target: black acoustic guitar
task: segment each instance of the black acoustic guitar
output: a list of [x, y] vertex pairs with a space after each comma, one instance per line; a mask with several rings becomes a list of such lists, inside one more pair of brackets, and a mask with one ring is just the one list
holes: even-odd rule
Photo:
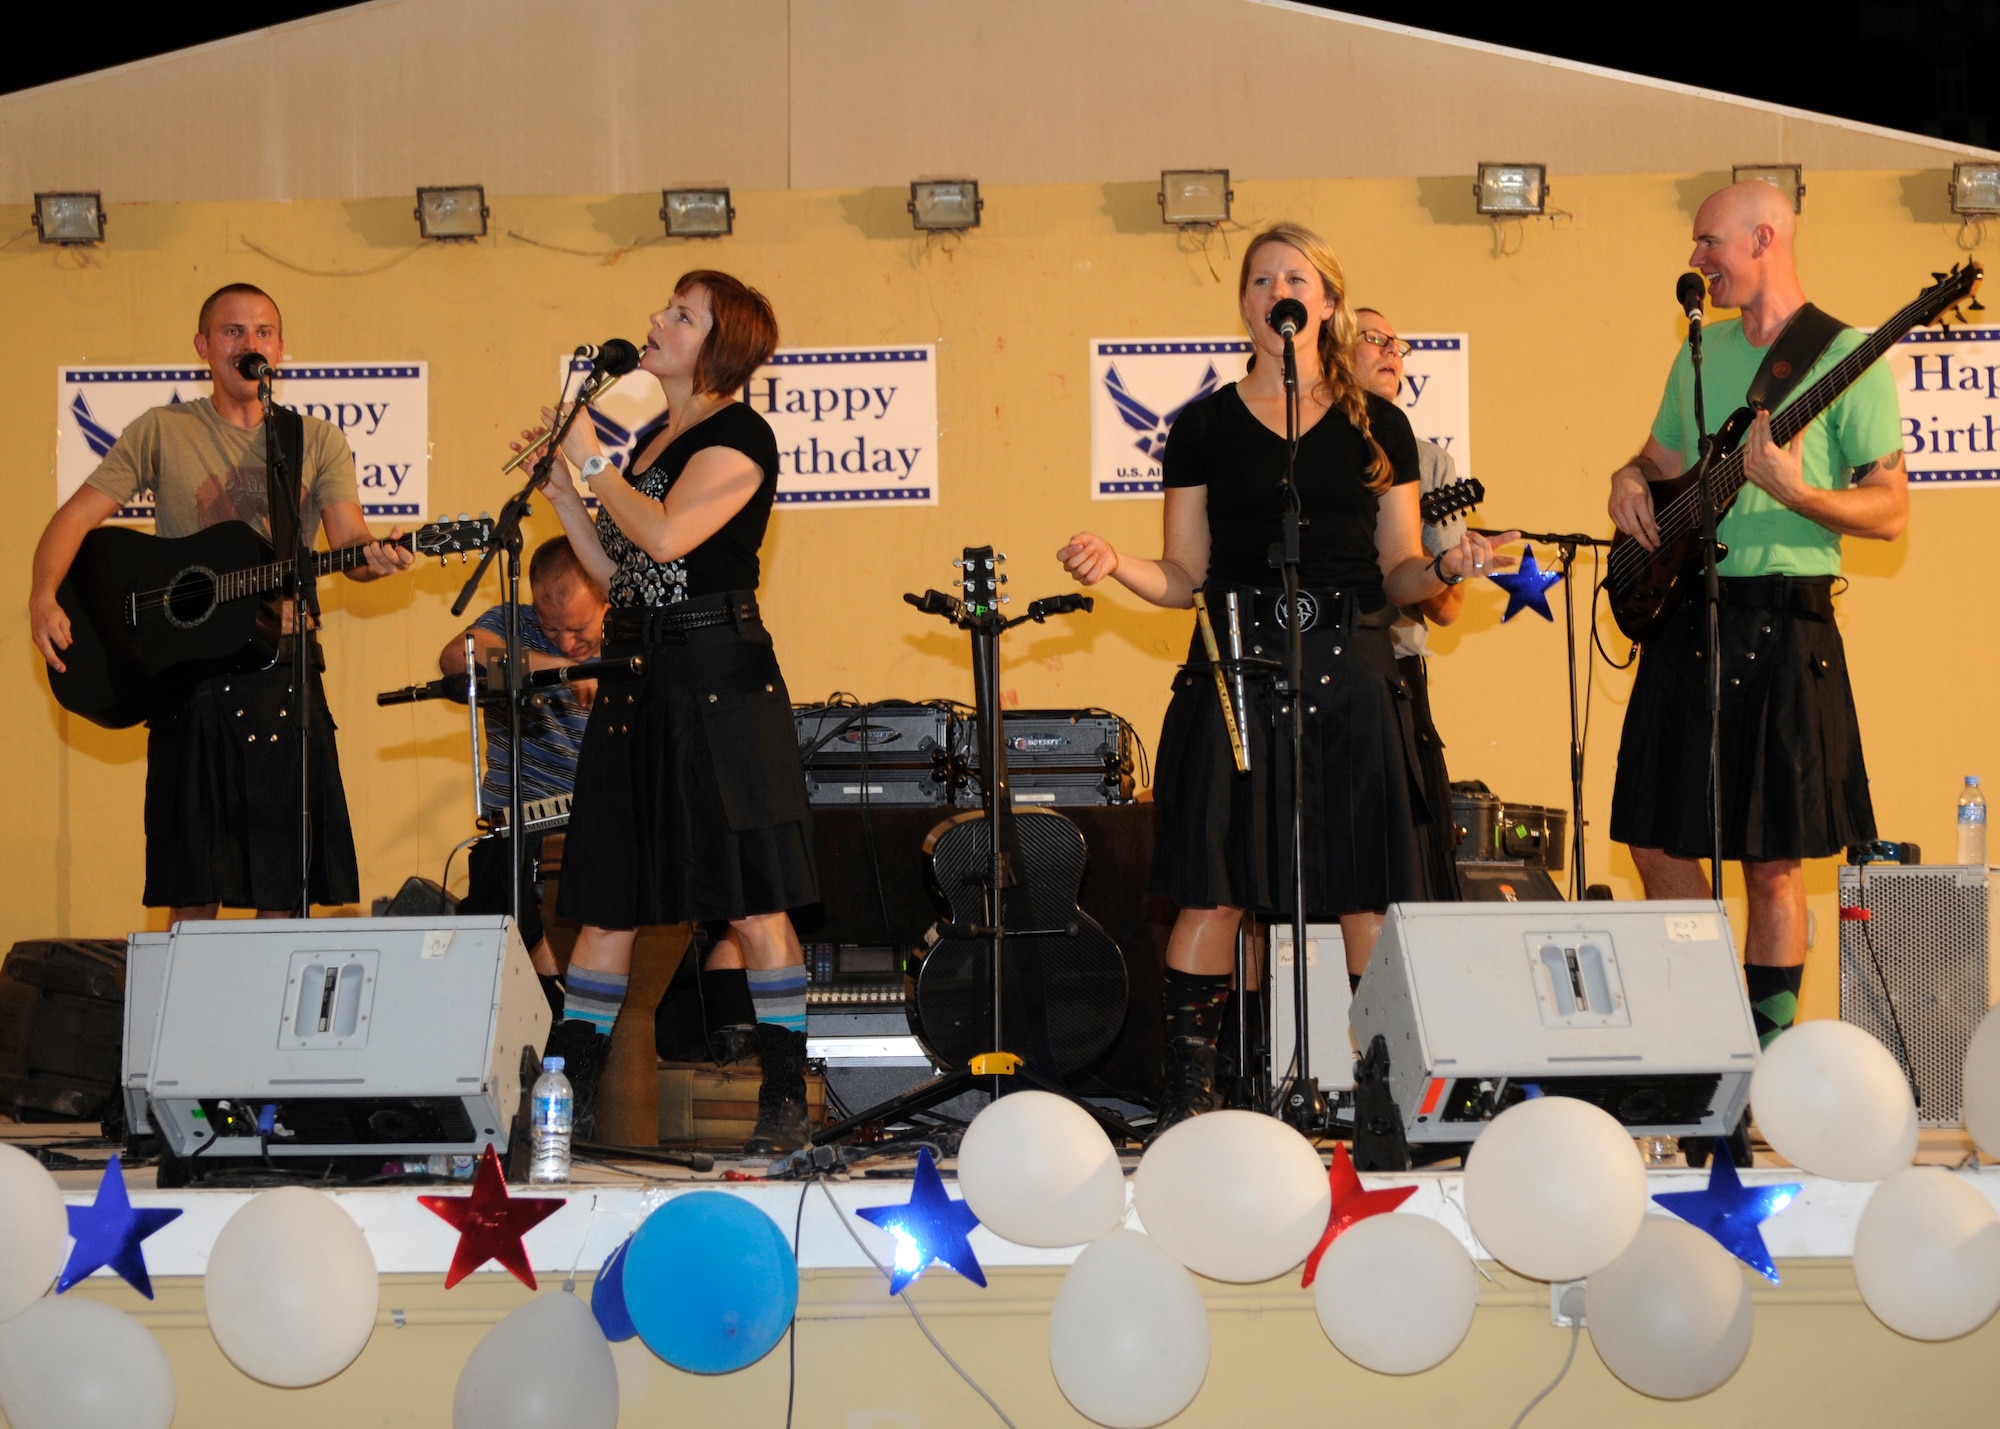
[[[943, 917], [929, 930], [908, 990], [912, 1030], [940, 1064], [960, 1069], [981, 1053], [1008, 1050], [1046, 1076], [1064, 1077], [1088, 1065], [1110, 1047], [1122, 1027], [1128, 996], [1127, 968], [1116, 942], [1077, 903], [1088, 851], [1077, 825], [1052, 809], [1013, 809], [1003, 743], [991, 737], [998, 722], [998, 619], [989, 630], [974, 627], [975, 704], [981, 749], [992, 764], [987, 808], [958, 814], [935, 827], [924, 842], [927, 882]], [[974, 616], [998, 614], [998, 556], [983, 546], [963, 551], [964, 608]], [[1003, 915], [1002, 1047], [996, 1047], [990, 937], [983, 931], [996, 911]], [[1003, 885], [995, 898], [991, 891], [993, 838], [999, 839]], [[1071, 609], [1077, 597], [1031, 604], [1028, 618], [1040, 619], [1036, 608]]]
[[[1660, 545], [1650, 552], [1634, 538], [1619, 532], [1608, 556], [1607, 579], [1611, 609], [1619, 627], [1631, 640], [1644, 641], [1662, 628], [1682, 594], [1704, 570], [1700, 484], [1706, 480], [1713, 493], [1718, 519], [1729, 510], [1745, 482], [1743, 440], [1756, 415], [1749, 407], [1737, 408], [1713, 438], [1709, 455], [1687, 472], [1671, 480], [1651, 484]], [[1936, 323], [1976, 293], [1984, 272], [1978, 262], [1970, 261], [1934, 276], [1936, 281], [1770, 419], [1774, 442], [1788, 444], [1911, 330]]]
[[[183, 538], [167, 539], [118, 527], [100, 527], [86, 535], [57, 596], [71, 624], [72, 644], [62, 655], [66, 671], [48, 670], [52, 691], [62, 707], [107, 728], [125, 728], [145, 720], [178, 689], [206, 675], [268, 668], [275, 660], [281, 634], [277, 598], [288, 591], [293, 563], [275, 560], [270, 545], [249, 525], [230, 520]], [[490, 518], [432, 523], [390, 542], [423, 556], [482, 550], [492, 534]], [[364, 546], [315, 553], [315, 569], [321, 577], [365, 563]]]

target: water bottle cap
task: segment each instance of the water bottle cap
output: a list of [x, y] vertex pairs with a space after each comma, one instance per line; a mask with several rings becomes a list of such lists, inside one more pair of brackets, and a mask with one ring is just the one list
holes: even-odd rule
[[1975, 774], [1970, 776], [1966, 776], [1965, 781], [1966, 786], [1975, 788], [1980, 786], [1980, 778]]
[[542, 1066], [543, 1072], [558, 1072], [564, 1070], [565, 1060], [561, 1055], [543, 1058]]

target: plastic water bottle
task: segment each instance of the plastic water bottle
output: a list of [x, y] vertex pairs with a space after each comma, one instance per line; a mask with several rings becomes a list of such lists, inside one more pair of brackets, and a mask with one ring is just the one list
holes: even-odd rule
[[532, 1156], [528, 1180], [531, 1185], [565, 1185], [570, 1181], [574, 1098], [573, 1089], [564, 1071], [564, 1058], [550, 1057], [543, 1061], [543, 1070], [531, 1089], [531, 1116]]
[[1962, 866], [1970, 865], [1984, 867], [1987, 863], [1987, 811], [1978, 776], [1966, 776], [1957, 804], [1957, 863]]

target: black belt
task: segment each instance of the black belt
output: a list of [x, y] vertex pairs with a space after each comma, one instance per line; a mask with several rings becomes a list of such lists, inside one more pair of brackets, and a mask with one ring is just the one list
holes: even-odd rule
[[[1303, 630], [1309, 632], [1322, 627], [1355, 628], [1385, 628], [1394, 623], [1397, 613], [1379, 586], [1355, 588], [1300, 588], [1299, 597]], [[1268, 630], [1285, 630], [1288, 624], [1283, 617], [1284, 594], [1281, 588], [1259, 587], [1235, 587], [1247, 615], [1254, 624]], [[1213, 587], [1208, 595], [1212, 620], [1220, 624], [1225, 607], [1223, 597], [1231, 587]]]
[[605, 644], [623, 647], [680, 643], [686, 632], [725, 625], [757, 625], [761, 619], [754, 593], [732, 593], [664, 607], [616, 607], [606, 614]]
[[1833, 617], [1832, 576], [1809, 576], [1772, 575], [1757, 577], [1724, 577], [1719, 582], [1722, 603], [1726, 606], [1797, 611], [1824, 619]]

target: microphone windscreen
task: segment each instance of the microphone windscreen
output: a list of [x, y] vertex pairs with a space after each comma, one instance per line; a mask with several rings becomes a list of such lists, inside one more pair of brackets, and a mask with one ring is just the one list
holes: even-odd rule
[[1676, 291], [1677, 300], [1684, 312], [1695, 313], [1703, 306], [1707, 295], [1705, 285], [1700, 275], [1694, 272], [1686, 272], [1681, 275], [1677, 282]]
[[260, 353], [252, 351], [243, 354], [236, 360], [235, 368], [246, 381], [260, 381], [270, 368], [268, 360]]
[[636, 369], [640, 359], [639, 348], [625, 339], [611, 338], [600, 347], [594, 366], [596, 370], [615, 376], [621, 376]]
[[1307, 313], [1303, 304], [1296, 299], [1287, 298], [1275, 303], [1266, 320], [1274, 330], [1281, 330], [1284, 323], [1288, 320], [1292, 323], [1295, 331], [1303, 331], [1307, 318]]

